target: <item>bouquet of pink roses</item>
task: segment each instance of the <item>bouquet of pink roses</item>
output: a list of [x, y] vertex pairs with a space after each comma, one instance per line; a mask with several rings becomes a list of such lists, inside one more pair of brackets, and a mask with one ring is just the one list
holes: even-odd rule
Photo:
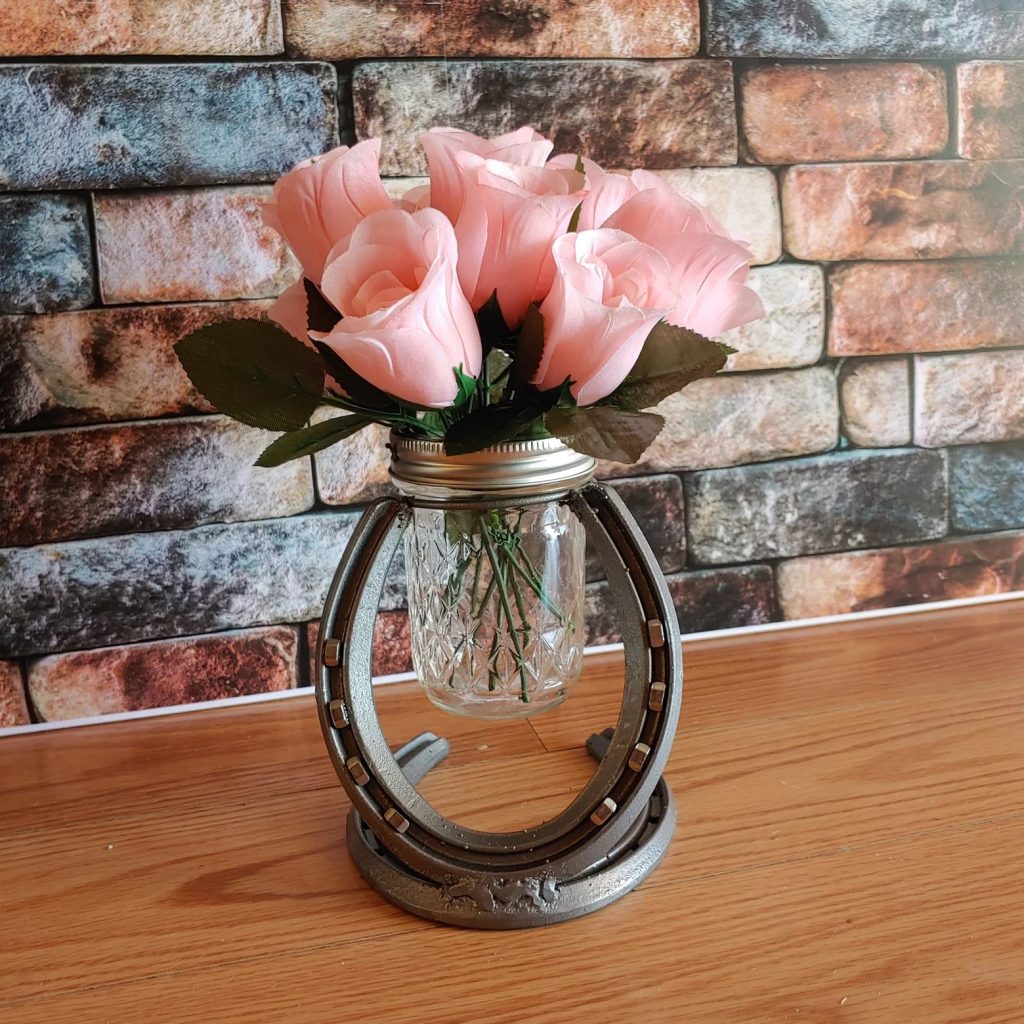
[[[279, 179], [263, 219], [283, 236], [302, 265], [303, 279], [283, 293], [269, 310], [270, 321], [240, 320], [210, 325], [181, 340], [175, 350], [194, 384], [220, 411], [250, 425], [283, 432], [262, 454], [257, 464], [269, 466], [316, 452], [376, 421], [411, 436], [442, 441], [448, 454], [468, 453], [508, 440], [551, 436], [598, 458], [635, 463], [664, 423], [648, 409], [687, 384], [721, 369], [731, 349], [708, 338], [763, 314], [757, 297], [745, 284], [751, 254], [694, 202], [678, 194], [653, 172], [612, 173], [572, 154], [550, 158], [553, 144], [528, 127], [490, 141], [460, 130], [438, 127], [420, 137], [429, 162], [430, 182], [393, 201], [385, 190], [378, 170], [379, 140], [369, 140], [305, 161]], [[308, 424], [320, 405], [336, 407], [347, 414]]]

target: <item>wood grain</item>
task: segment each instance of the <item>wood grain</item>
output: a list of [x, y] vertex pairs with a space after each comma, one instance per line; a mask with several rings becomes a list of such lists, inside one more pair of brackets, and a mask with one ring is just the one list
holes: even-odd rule
[[[992, 605], [694, 644], [687, 651], [686, 713], [668, 774], [680, 802], [681, 826], [667, 859], [639, 891], [591, 918], [529, 933], [487, 934], [434, 927], [393, 909], [364, 886], [343, 849], [345, 796], [333, 777], [307, 700], [13, 738], [0, 743], [0, 1020], [17, 1022], [308, 1022], [352, 1018], [378, 1022], [741, 1022], [784, 1021], [947, 1024], [1024, 1021], [1024, 902], [1019, 883], [1024, 819], [1024, 600]], [[593, 660], [578, 690], [562, 709], [526, 723], [492, 725], [437, 715], [410, 686], [389, 687], [378, 696], [388, 736], [396, 742], [425, 726], [455, 737], [456, 751], [423, 788], [443, 811], [481, 828], [515, 828], [558, 812], [594, 770], [580, 746], [588, 731], [611, 723], [622, 687], [615, 656]]]

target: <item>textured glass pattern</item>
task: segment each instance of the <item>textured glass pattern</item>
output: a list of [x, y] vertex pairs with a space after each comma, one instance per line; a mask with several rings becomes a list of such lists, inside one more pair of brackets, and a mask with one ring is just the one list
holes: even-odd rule
[[585, 530], [564, 500], [482, 511], [417, 508], [405, 536], [405, 546], [414, 666], [431, 701], [450, 711], [482, 718], [520, 717], [553, 707], [562, 701], [582, 669], [585, 568]]

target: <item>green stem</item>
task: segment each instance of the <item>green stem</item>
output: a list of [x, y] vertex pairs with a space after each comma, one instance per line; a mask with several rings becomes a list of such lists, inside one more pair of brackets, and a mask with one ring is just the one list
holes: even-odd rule
[[559, 608], [550, 600], [533, 564], [529, 557], [522, 548], [520, 536], [516, 535], [515, 545], [517, 550], [526, 564], [525, 566], [513, 556], [510, 559], [512, 566], [523, 578], [527, 585], [536, 595], [541, 602], [556, 618], [560, 626], [565, 626], [565, 617]]
[[525, 666], [525, 655], [521, 645], [520, 639], [514, 625], [511, 606], [503, 570], [497, 557], [492, 540], [486, 528], [482, 533], [482, 538], [492, 566], [492, 571], [498, 579], [497, 589], [516, 653], [521, 685], [521, 701], [529, 702], [528, 683]]

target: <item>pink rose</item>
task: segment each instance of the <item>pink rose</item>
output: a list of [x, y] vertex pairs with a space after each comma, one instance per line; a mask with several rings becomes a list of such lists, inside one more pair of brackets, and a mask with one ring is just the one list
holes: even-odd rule
[[[672, 282], [680, 298], [664, 318], [670, 323], [711, 337], [756, 319], [764, 314], [760, 298], [745, 284], [751, 260], [749, 249], [728, 236], [717, 222], [699, 205], [665, 187], [645, 187], [603, 221], [605, 227], [624, 231], [658, 250], [672, 269]], [[634, 172], [633, 178], [642, 181], [648, 172]]]
[[[606, 222], [622, 205], [645, 189], [658, 189], [675, 194], [671, 187], [654, 173], [642, 170], [625, 173], [606, 171], [593, 161], [582, 157], [586, 183], [587, 194], [582, 204], [578, 227], [579, 231], [595, 229], [605, 226]], [[579, 158], [573, 154], [561, 154], [548, 162], [547, 167], [574, 168]]]
[[551, 250], [554, 239], [565, 233], [573, 213], [582, 199], [583, 176], [574, 170], [532, 166], [515, 166], [462, 151], [457, 158], [467, 178], [463, 207], [455, 226], [459, 249], [459, 278], [474, 310], [482, 307], [496, 290], [501, 313], [509, 327], [521, 325], [530, 303], [541, 300], [548, 292], [555, 270]]
[[294, 337], [312, 348], [308, 335], [307, 314], [307, 296], [302, 279], [284, 290], [267, 310], [267, 316]]
[[669, 265], [658, 251], [620, 230], [600, 229], [564, 235], [554, 243], [555, 276], [550, 292], [540, 308], [544, 320], [545, 338], [541, 362], [532, 381], [541, 390], [556, 388], [572, 377], [571, 392], [580, 405], [590, 405], [614, 391], [633, 367], [651, 330], [678, 301]]
[[327, 256], [337, 243], [348, 237], [363, 218], [374, 212], [393, 208], [393, 203], [385, 191], [379, 175], [380, 139], [371, 139], [352, 147], [340, 146], [323, 155], [303, 162], [281, 177], [274, 185], [274, 199], [264, 204], [262, 209], [264, 222], [283, 236], [300, 262], [307, 277], [319, 285]]
[[320, 289], [343, 317], [330, 332], [311, 332], [311, 337], [326, 342], [357, 374], [387, 393], [415, 405], [440, 409], [452, 403], [458, 390], [453, 368], [460, 366], [470, 377], [479, 374], [483, 354], [474, 315], [458, 283], [456, 238], [452, 226], [440, 212], [428, 208], [414, 213], [392, 209], [371, 214], [357, 225], [350, 238], [339, 243], [328, 257]]
[[545, 139], [530, 127], [523, 127], [514, 132], [489, 140], [465, 131], [452, 128], [435, 128], [420, 135], [420, 141], [428, 160], [430, 179], [430, 205], [440, 210], [455, 224], [461, 211], [465, 189], [464, 173], [457, 160], [459, 154], [465, 152], [517, 166], [543, 166], [553, 147], [553, 143]]

